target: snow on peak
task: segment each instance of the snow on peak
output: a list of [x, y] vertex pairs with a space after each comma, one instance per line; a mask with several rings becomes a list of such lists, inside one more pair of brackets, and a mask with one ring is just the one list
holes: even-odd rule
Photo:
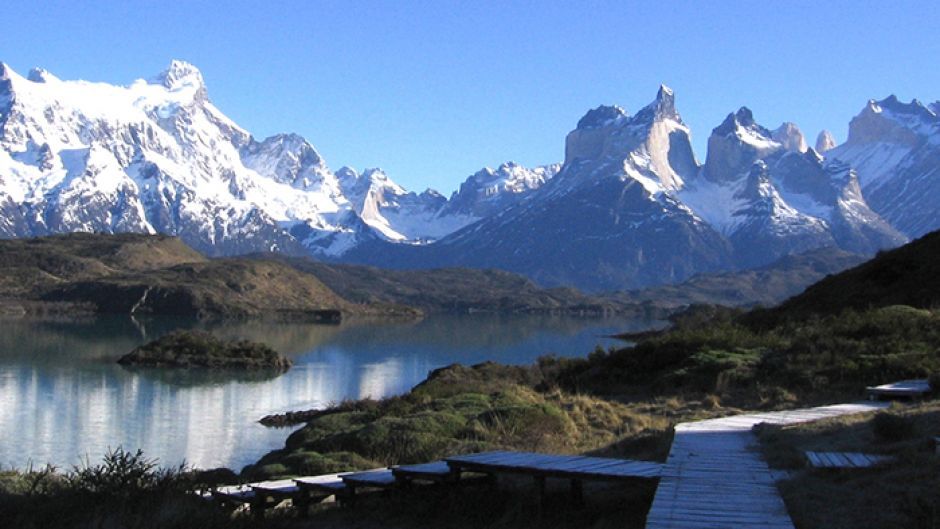
[[27, 78], [31, 81], [37, 83], [42, 83], [55, 82], [60, 80], [55, 76], [46, 70], [42, 68], [37, 67], [30, 70]]
[[589, 111], [578, 121], [577, 129], [590, 129], [603, 127], [617, 120], [628, 116], [628, 113], [622, 108], [618, 106], [612, 106], [602, 105]]
[[721, 125], [715, 130], [719, 130], [724, 134], [732, 132], [739, 127], [752, 127], [756, 125], [754, 120], [752, 111], [747, 106], [742, 106], [735, 112], [729, 114]]
[[830, 131], [826, 130], [822, 130], [819, 134], [816, 141], [815, 147], [816, 153], [822, 154], [836, 147], [836, 142]]
[[655, 100], [639, 111], [633, 120], [640, 122], [652, 122], [665, 119], [670, 119], [679, 123], [683, 123], [675, 105], [675, 98], [674, 91], [665, 85], [660, 85]]
[[[859, 114], [850, 121], [848, 141], [848, 146], [877, 143], [900, 145], [909, 148], [914, 148], [926, 137], [930, 137], [933, 142], [940, 142], [940, 118], [932, 109], [915, 99], [908, 103], [900, 102], [896, 96], [892, 95], [880, 101], [870, 100]], [[846, 149], [840, 149], [840, 154]]]
[[201, 100], [205, 100], [207, 95], [204, 81], [200, 70], [193, 65], [187, 62], [179, 60], [172, 60], [168, 68], [154, 79], [157, 83], [172, 91], [180, 91], [188, 89], [195, 89], [196, 99]]
[[887, 111], [896, 114], [900, 114], [915, 115], [928, 120], [936, 119], [936, 114], [929, 109], [917, 99], [912, 99], [911, 103], [903, 103], [893, 93], [886, 98], [875, 103], [883, 111]]
[[797, 125], [791, 122], [785, 122], [772, 132], [772, 139], [782, 144], [785, 149], [796, 152], [806, 152], [808, 148], [804, 137]]
[[[749, 171], [753, 162], [767, 157], [783, 149], [783, 145], [774, 138], [774, 133], [756, 123], [750, 110], [746, 107], [742, 107], [737, 111], [728, 115], [724, 122], [713, 130], [709, 139], [704, 173], [706, 177], [714, 181], [731, 181], [736, 180]], [[791, 141], [800, 146], [793, 133], [784, 126], [782, 133]]]

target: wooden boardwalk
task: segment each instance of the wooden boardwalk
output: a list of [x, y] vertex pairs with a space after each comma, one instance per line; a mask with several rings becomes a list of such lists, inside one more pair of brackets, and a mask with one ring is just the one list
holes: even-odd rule
[[563, 478], [571, 480], [573, 494], [580, 498], [582, 480], [610, 480], [653, 479], [659, 477], [662, 466], [660, 463], [580, 456], [542, 454], [525, 452], [496, 451], [457, 456], [434, 462], [361, 471], [260, 482], [242, 485], [220, 487], [208, 493], [199, 492], [201, 496], [232, 504], [249, 504], [252, 511], [257, 514], [289, 498], [304, 516], [307, 506], [334, 496], [340, 501], [350, 503], [355, 498], [357, 489], [381, 489], [410, 486], [413, 482], [454, 482], [459, 480], [462, 472], [494, 475], [504, 473], [532, 475], [544, 497], [545, 478]]
[[808, 464], [813, 468], [829, 468], [833, 469], [848, 468], [866, 468], [894, 460], [892, 456], [869, 454], [854, 452], [821, 452], [807, 451], [803, 453], [806, 456]]
[[487, 473], [512, 473], [539, 476], [547, 478], [562, 478], [596, 480], [621, 480], [637, 478], [655, 478], [660, 476], [662, 464], [654, 462], [580, 456], [558, 455], [523, 452], [497, 451], [449, 457], [444, 460], [455, 471], [467, 471]]
[[757, 423], [792, 424], [885, 408], [884, 403], [870, 402], [776, 412], [740, 415], [676, 425], [674, 440], [647, 519], [646, 528], [651, 529], [743, 528], [794, 528], [778, 491], [771, 471], [761, 457], [756, 436], [750, 431]]

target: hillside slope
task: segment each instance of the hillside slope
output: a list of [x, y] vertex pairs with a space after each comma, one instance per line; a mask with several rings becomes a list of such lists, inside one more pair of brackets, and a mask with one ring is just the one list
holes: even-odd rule
[[[379, 308], [349, 303], [314, 277], [281, 263], [236, 259], [209, 260], [174, 237], [133, 234], [116, 235], [76, 233], [35, 239], [0, 240], [0, 298], [11, 304], [19, 302], [62, 302], [103, 313], [170, 315], [196, 317], [268, 317], [336, 320], [343, 313], [349, 314], [382, 312]], [[403, 313], [416, 314], [412, 310], [400, 309]]]
[[856, 267], [826, 278], [810, 287], [803, 293], [792, 298], [769, 313], [775, 318], [798, 318], [810, 314], [833, 314], [849, 308], [858, 310], [895, 305], [907, 305], [918, 308], [932, 309], [940, 306], [940, 231], [935, 231], [897, 249], [881, 252], [874, 258]]
[[327, 286], [351, 302], [391, 304], [415, 307], [427, 312], [465, 313], [470, 312], [491, 312], [560, 313], [598, 315], [636, 309], [629, 304], [603, 297], [586, 295], [575, 289], [567, 288], [545, 289], [523, 276], [498, 270], [451, 268], [424, 270], [389, 270], [373, 267], [354, 265], [326, 264], [303, 258], [276, 257], [269, 254], [261, 254], [254, 258], [276, 259], [304, 272], [314, 275]]
[[696, 304], [705, 304], [746, 307], [755, 305], [772, 306], [800, 293], [808, 286], [822, 279], [828, 274], [834, 274], [861, 263], [866, 259], [862, 256], [832, 247], [827, 247], [784, 257], [770, 264], [755, 269], [715, 274], [700, 274], [679, 285], [668, 285], [614, 294], [613, 299], [630, 303], [654, 302], [659, 306], [670, 308]]

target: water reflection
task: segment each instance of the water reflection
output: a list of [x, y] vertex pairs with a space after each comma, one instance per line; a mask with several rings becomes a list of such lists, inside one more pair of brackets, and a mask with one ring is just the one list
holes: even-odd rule
[[[259, 426], [257, 419], [269, 413], [320, 406], [350, 398], [379, 397], [404, 392], [424, 378], [430, 370], [455, 362], [471, 364], [487, 360], [524, 364], [547, 352], [568, 356], [583, 356], [597, 345], [614, 343], [603, 335], [650, 326], [649, 322], [529, 317], [467, 316], [429, 318], [419, 322], [397, 323], [359, 321], [340, 325], [278, 324], [253, 322], [204, 325], [196, 322], [165, 319], [133, 321], [127, 318], [105, 318], [80, 322], [56, 321], [0, 320], [0, 465], [23, 467], [26, 463], [70, 465], [87, 456], [96, 461], [109, 447], [143, 448], [147, 454], [171, 465], [183, 460], [200, 467], [228, 466], [239, 468], [282, 444], [288, 432]], [[233, 377], [206, 373], [122, 368], [114, 361], [134, 347], [179, 327], [203, 327], [225, 338], [244, 338], [264, 342], [293, 358], [295, 367], [283, 375], [261, 374]]]

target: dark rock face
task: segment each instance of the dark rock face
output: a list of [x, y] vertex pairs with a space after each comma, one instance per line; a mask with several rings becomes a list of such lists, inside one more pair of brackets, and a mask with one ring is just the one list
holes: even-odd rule
[[263, 344], [246, 341], [222, 341], [208, 333], [196, 331], [177, 331], [135, 349], [117, 361], [126, 366], [226, 369], [232, 368], [243, 369], [266, 369], [285, 371], [292, 366], [291, 360]]

